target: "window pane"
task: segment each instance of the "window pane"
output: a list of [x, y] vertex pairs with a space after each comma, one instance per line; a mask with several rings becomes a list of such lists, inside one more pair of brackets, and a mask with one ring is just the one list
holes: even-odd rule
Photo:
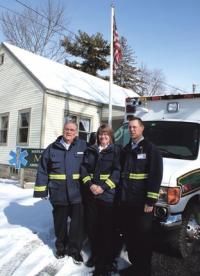
[[7, 129], [8, 127], [8, 116], [2, 116], [1, 121], [1, 129]]
[[79, 126], [79, 130], [82, 131], [90, 132], [90, 120], [88, 119], [80, 118]]
[[20, 116], [21, 114], [21, 118], [20, 127], [25, 127], [29, 126], [29, 113], [21, 113]]
[[158, 147], [163, 157], [190, 160], [196, 159], [198, 153], [199, 145], [198, 136], [199, 138], [200, 129], [198, 124], [187, 122], [175, 122], [163, 121], [159, 122], [153, 121], [145, 122], [145, 126], [144, 135]]
[[0, 116], [0, 143], [5, 143], [3, 144], [7, 143], [8, 127], [8, 122], [9, 116], [7, 115], [4, 115]]
[[6, 143], [7, 141], [7, 130], [0, 130], [0, 143]]
[[28, 141], [28, 128], [24, 128], [22, 129], [23, 128], [19, 129], [19, 143], [27, 143]]

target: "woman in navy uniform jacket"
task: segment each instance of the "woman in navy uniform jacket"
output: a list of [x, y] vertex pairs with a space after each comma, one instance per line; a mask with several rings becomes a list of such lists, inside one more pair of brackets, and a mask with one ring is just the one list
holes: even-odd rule
[[97, 144], [89, 146], [85, 152], [81, 169], [81, 175], [84, 187], [85, 201], [85, 209], [87, 232], [91, 247], [91, 256], [86, 264], [87, 266], [91, 266], [95, 265], [95, 270], [94, 275], [103, 275], [113, 270], [113, 266], [114, 230], [114, 202], [120, 178], [120, 148], [114, 144], [113, 130], [108, 125], [104, 124], [99, 127], [97, 133]]

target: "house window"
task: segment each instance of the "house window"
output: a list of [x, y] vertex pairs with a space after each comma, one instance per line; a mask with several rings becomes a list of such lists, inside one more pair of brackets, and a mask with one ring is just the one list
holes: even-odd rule
[[6, 113], [2, 114], [0, 114], [0, 144], [5, 144], [7, 143], [8, 135], [8, 127], [9, 119], [9, 115], [8, 113], [4, 114]]
[[0, 57], [0, 64], [1, 66], [4, 62], [4, 54], [1, 54]]
[[23, 110], [19, 112], [19, 121], [18, 126], [19, 124], [18, 131], [18, 143], [21, 144], [28, 144], [28, 137], [30, 125], [30, 110]]
[[89, 133], [90, 135], [91, 122], [90, 118], [85, 117], [80, 115], [75, 115], [67, 113], [65, 115], [65, 122], [71, 120], [76, 122], [78, 126], [78, 134], [79, 138], [87, 141], [88, 139]]

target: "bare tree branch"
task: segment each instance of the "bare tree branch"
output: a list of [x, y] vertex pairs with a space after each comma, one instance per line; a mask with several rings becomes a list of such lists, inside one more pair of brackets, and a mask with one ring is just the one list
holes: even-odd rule
[[141, 88], [140, 94], [143, 95], [150, 95], [148, 96], [159, 95], [164, 94], [166, 90], [165, 83], [165, 77], [161, 70], [157, 69], [153, 70], [154, 71], [149, 70], [146, 66], [142, 64], [140, 68], [139, 74], [140, 76], [140, 90]]
[[19, 47], [23, 48], [32, 52], [49, 58], [58, 61], [64, 60], [64, 51], [62, 47], [60, 42], [66, 34], [63, 32], [66, 31], [65, 25], [70, 23], [64, 23], [66, 22], [64, 14], [65, 12], [65, 7], [58, 2], [51, 0], [46, 0], [44, 6], [35, 8], [29, 7], [19, 0], [18, 2], [24, 6], [24, 10], [20, 13], [3, 12], [1, 16], [1, 25], [3, 33], [7, 41]]

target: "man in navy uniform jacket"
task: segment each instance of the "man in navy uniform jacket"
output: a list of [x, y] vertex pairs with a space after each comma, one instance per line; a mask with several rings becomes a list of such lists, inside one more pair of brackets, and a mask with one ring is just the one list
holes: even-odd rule
[[152, 239], [152, 228], [153, 212], [154, 206], [158, 198], [160, 185], [161, 183], [163, 171], [163, 165], [162, 158], [157, 148], [145, 138], [143, 136], [144, 125], [140, 118], [135, 117], [130, 120], [128, 125], [131, 138], [129, 143], [123, 149], [121, 158], [122, 162], [122, 199], [121, 207], [123, 232], [130, 262], [134, 264], [129, 268], [129, 273], [124, 275], [151, 276]]
[[[84, 151], [86, 148], [86, 142], [77, 138], [78, 133], [77, 124], [73, 121], [69, 121], [64, 124], [63, 135], [57, 138], [56, 141], [49, 145], [44, 151], [41, 158], [37, 172], [37, 176], [34, 191], [34, 197], [46, 198], [48, 195], [53, 208], [53, 213], [54, 225], [56, 240], [55, 245], [57, 250], [56, 255], [57, 258], [63, 258], [66, 254], [72, 257], [75, 263], [79, 264], [83, 262], [83, 259], [80, 253], [84, 236], [84, 225], [83, 208], [80, 187], [80, 167], [82, 160]], [[67, 221], [69, 216], [71, 218], [69, 232]]]

